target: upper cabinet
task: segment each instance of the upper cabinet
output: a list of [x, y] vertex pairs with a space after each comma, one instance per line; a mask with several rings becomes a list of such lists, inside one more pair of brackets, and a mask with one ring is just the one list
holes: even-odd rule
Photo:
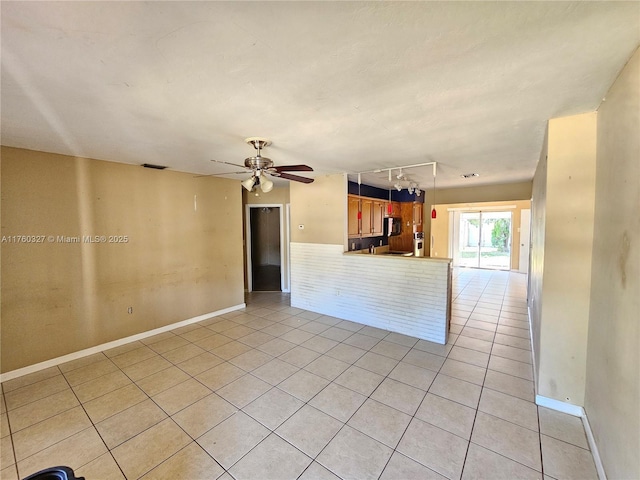
[[370, 236], [372, 233], [372, 224], [373, 200], [361, 197], [361, 232], [362, 236]]
[[358, 237], [360, 234], [360, 224], [359, 217], [358, 213], [360, 212], [360, 197], [349, 195], [348, 198], [348, 237]]
[[382, 236], [384, 228], [384, 221], [386, 206], [386, 202], [382, 201], [378, 201], [374, 200], [372, 208], [372, 228], [371, 232], [372, 236]]
[[[396, 202], [395, 201], [391, 202], [386, 202], [385, 215], [387, 217], [401, 217], [401, 206], [400, 202]], [[391, 208], [388, 207], [389, 203], [391, 206]]]
[[384, 228], [384, 220], [387, 202], [380, 200], [352, 195], [348, 195], [348, 235], [350, 238], [357, 237], [365, 237], [382, 236]]

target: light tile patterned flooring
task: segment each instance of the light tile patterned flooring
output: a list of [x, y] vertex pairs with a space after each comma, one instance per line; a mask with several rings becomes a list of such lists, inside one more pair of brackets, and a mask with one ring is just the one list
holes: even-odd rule
[[288, 295], [269, 293], [251, 294], [245, 309], [5, 382], [2, 386], [1, 421], [1, 479], [21, 478], [49, 466], [66, 464], [88, 479], [362, 479], [397, 479], [598, 478], [580, 419], [535, 406], [525, 295], [526, 276], [514, 273], [459, 269], [454, 272], [454, 298], [450, 342], [445, 346], [290, 307]]

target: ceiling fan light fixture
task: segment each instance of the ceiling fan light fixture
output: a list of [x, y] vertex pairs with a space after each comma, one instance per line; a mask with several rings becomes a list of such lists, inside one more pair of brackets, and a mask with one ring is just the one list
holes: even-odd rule
[[260, 182], [260, 187], [263, 193], [268, 193], [272, 190], [274, 185], [273, 182], [264, 176], [262, 176]]
[[242, 186], [248, 191], [252, 191], [253, 188], [256, 183], [257, 180], [255, 176], [253, 176], [241, 182]]

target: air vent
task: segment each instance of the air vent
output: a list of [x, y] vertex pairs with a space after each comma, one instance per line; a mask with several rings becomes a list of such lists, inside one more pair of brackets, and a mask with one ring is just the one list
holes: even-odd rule
[[146, 164], [142, 164], [143, 167], [148, 168], [162, 170], [167, 168], [168, 167], [164, 166], [152, 164], [144, 163]]
[[477, 173], [469, 173], [465, 174], [462, 174], [461, 177], [466, 179], [468, 178], [479, 177], [479, 174]]

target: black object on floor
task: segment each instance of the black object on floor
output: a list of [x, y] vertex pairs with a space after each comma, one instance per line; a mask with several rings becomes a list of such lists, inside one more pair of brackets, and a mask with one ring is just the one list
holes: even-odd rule
[[22, 479], [25, 480], [85, 480], [85, 477], [76, 477], [72, 469], [68, 467], [64, 466], [56, 466], [58, 467], [53, 467], [42, 470]]

